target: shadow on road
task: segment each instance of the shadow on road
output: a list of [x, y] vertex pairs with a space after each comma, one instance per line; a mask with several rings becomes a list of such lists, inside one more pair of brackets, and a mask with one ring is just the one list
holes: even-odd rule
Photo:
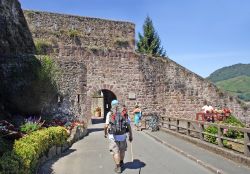
[[53, 169], [52, 167], [54, 163], [58, 161], [59, 159], [72, 153], [76, 151], [76, 149], [69, 149], [67, 150], [60, 155], [59, 155], [55, 158], [53, 158], [50, 160], [44, 163], [38, 170], [37, 174], [54, 174]]
[[[137, 159], [134, 159], [133, 162], [128, 162], [124, 164], [124, 170], [129, 169], [139, 169], [142, 170], [140, 169], [146, 166], [146, 164], [145, 163]], [[139, 172], [140, 174], [140, 171]]]

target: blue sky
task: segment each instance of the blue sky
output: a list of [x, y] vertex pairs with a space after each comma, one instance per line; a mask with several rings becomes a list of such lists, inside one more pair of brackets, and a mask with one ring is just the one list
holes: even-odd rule
[[232, 65], [238, 63], [250, 63], [250, 0], [20, 0], [23, 9], [28, 9], [61, 13], [101, 18], [115, 20], [127, 21], [135, 23], [136, 27], [136, 37], [138, 36], [138, 32], [142, 32], [142, 26], [147, 15], [152, 18], [154, 26], [160, 37], [163, 46], [166, 50], [168, 56], [173, 60], [192, 71], [205, 78], [215, 70], [222, 67]]

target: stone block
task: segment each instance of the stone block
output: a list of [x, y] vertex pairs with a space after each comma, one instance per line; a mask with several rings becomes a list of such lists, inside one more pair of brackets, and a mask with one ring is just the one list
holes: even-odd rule
[[52, 159], [55, 155], [56, 157], [57, 151], [57, 150], [56, 146], [54, 146], [49, 149], [48, 156], [47, 155], [48, 159]]
[[62, 151], [62, 147], [61, 146], [57, 146], [56, 149], [56, 154], [59, 155], [60, 155]]
[[62, 147], [61, 151], [64, 152], [69, 149], [70, 145], [69, 142], [65, 142], [62, 146]]

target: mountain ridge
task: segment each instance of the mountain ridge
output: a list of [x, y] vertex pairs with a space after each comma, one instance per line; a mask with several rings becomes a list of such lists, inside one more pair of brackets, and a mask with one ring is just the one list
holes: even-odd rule
[[238, 64], [237, 64], [221, 68], [217, 70], [210, 74], [210, 75], [207, 79], [214, 83], [217, 87], [230, 93], [231, 94], [236, 96], [241, 99], [245, 101], [250, 101], [250, 64], [244, 64], [240, 63]]
[[250, 76], [250, 62], [249, 64], [245, 64], [240, 63], [224, 67], [217, 70], [210, 74], [206, 79], [207, 79], [215, 83], [219, 81], [225, 80], [240, 76], [247, 75], [245, 76]]

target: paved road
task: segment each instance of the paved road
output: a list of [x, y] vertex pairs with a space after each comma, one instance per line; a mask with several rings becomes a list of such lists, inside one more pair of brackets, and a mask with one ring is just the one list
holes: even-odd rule
[[[198, 174], [206, 174], [213, 173], [194, 162], [174, 151], [159, 143], [144, 133], [142, 132], [134, 132], [134, 139], [133, 144], [134, 160], [132, 163], [131, 150], [131, 145], [132, 144], [128, 143], [128, 150], [126, 154], [125, 161], [125, 169], [122, 173], [126, 174]], [[61, 174], [110, 174], [114, 173], [114, 163], [110, 154], [108, 150], [108, 144], [107, 140], [103, 136], [103, 129], [102, 131], [103, 124], [96, 124], [91, 126], [89, 135], [80, 141], [79, 141], [72, 146], [67, 153], [66, 153], [61, 157], [48, 162], [44, 165], [39, 173], [42, 174], [42, 173], [46, 174], [50, 173]]]

